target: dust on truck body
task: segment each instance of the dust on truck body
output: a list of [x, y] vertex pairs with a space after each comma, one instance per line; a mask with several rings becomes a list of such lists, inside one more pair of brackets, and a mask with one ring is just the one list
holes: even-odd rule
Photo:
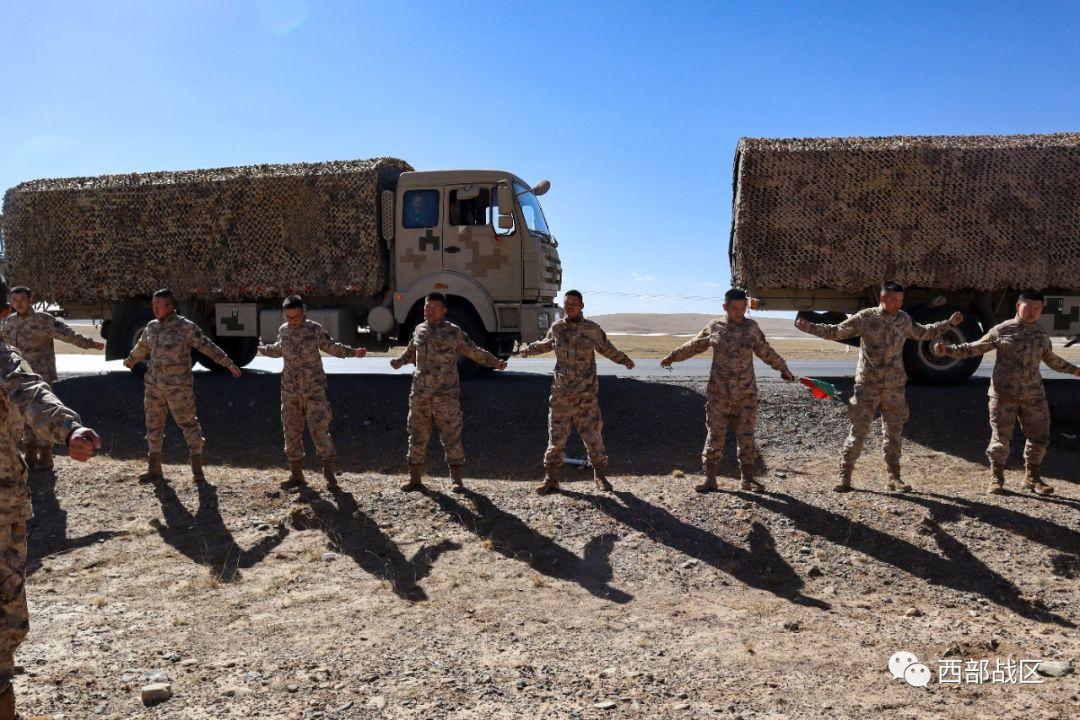
[[[1080, 132], [1049, 135], [778, 139], [742, 138], [737, 145], [734, 166], [730, 259], [733, 282], [750, 290], [765, 310], [794, 310], [816, 322], [838, 322], [863, 308], [876, 305], [880, 283], [891, 278], [908, 287], [905, 309], [920, 323], [941, 320], [960, 309], [967, 321], [944, 338], [949, 342], [972, 341], [994, 325], [1013, 316], [1017, 293], [1026, 287], [1044, 290], [1048, 302], [1041, 322], [1051, 335], [1075, 338], [1080, 334]], [[961, 360], [932, 356], [928, 343], [909, 342], [904, 354], [909, 374], [925, 382], [948, 383], [965, 379], [976, 370], [981, 358]]]
[[544, 181], [533, 188], [511, 173], [494, 170], [415, 171], [405, 162], [391, 157], [357, 161], [261, 166], [31, 181], [6, 192], [2, 220], [9, 280], [32, 287], [41, 299], [61, 305], [71, 316], [101, 318], [108, 359], [124, 358], [151, 317], [149, 294], [158, 287], [170, 287], [180, 300], [180, 311], [205, 328], [239, 366], [253, 360], [259, 340], [272, 341], [282, 320], [281, 300], [291, 294], [303, 294], [311, 315], [343, 342], [379, 349], [406, 343], [421, 319], [424, 295], [437, 290], [448, 296], [450, 317], [480, 345], [505, 358], [516, 343], [540, 339], [562, 310], [553, 302], [562, 284], [560, 256], [537, 199], [550, 186]]

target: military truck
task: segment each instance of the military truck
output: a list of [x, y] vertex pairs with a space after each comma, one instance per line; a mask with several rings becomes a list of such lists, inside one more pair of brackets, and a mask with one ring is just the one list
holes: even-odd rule
[[[10, 282], [32, 286], [40, 299], [61, 305], [69, 316], [100, 319], [108, 359], [125, 357], [152, 316], [148, 296], [159, 287], [171, 287], [180, 300], [180, 312], [198, 323], [242, 367], [255, 357], [259, 340], [272, 341], [282, 320], [280, 301], [290, 294], [301, 293], [309, 303], [311, 316], [344, 342], [380, 350], [406, 343], [422, 317], [423, 298], [433, 290], [448, 295], [450, 320], [461, 326], [477, 344], [506, 359], [516, 343], [542, 338], [562, 310], [555, 304], [562, 273], [558, 247], [537, 198], [551, 187], [546, 180], [533, 187], [512, 173], [495, 170], [416, 171], [399, 158], [379, 158], [357, 161], [258, 166], [30, 181], [5, 193], [2, 224]], [[209, 368], [217, 365], [198, 357]]]
[[[1041, 323], [1053, 335], [1076, 339], [1080, 330], [1080, 139], [1079, 133], [1043, 135], [774, 139], [742, 138], [734, 158], [733, 203], [729, 249], [733, 282], [751, 291], [761, 309], [794, 311], [812, 321], [833, 323], [876, 303], [881, 282], [892, 278], [908, 287], [905, 309], [920, 323], [942, 320], [956, 310], [964, 311], [966, 322], [944, 339], [949, 342], [972, 341], [994, 325], [1013, 316], [1017, 293], [1024, 288], [1042, 289], [1048, 298]], [[913, 378], [927, 383], [950, 384], [970, 377], [982, 360], [934, 357], [928, 343], [909, 342], [905, 348], [906, 367]]]

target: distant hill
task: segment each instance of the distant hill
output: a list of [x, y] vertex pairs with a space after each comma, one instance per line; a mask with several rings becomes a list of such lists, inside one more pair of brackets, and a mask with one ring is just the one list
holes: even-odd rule
[[[642, 335], [657, 334], [686, 335], [695, 334], [717, 315], [687, 313], [657, 314], [643, 313], [616, 313], [603, 315], [593, 315], [587, 316], [601, 325], [607, 333]], [[803, 335], [793, 327], [793, 319], [754, 316], [766, 335], [772, 337], [797, 337]]]

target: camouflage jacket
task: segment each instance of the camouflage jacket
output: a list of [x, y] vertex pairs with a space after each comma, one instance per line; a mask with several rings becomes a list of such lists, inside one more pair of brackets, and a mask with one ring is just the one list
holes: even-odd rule
[[942, 336], [951, 327], [948, 320], [924, 326], [914, 322], [906, 312], [900, 311], [890, 316], [879, 307], [863, 309], [838, 325], [809, 324], [809, 333], [828, 340], [842, 340], [857, 337], [861, 337], [859, 358], [855, 378], [856, 384], [892, 387], [906, 385], [907, 380], [902, 353], [905, 342], [910, 339], [920, 341], [932, 340]]
[[54, 382], [56, 378], [56, 369], [54, 339], [58, 340], [83, 348], [91, 348], [95, 341], [91, 338], [74, 331], [68, 324], [46, 312], [40, 312], [31, 308], [26, 314], [13, 313], [4, 320], [2, 328], [6, 340], [18, 349], [34, 371], [40, 375], [46, 382]]
[[0, 381], [4, 389], [0, 396], [0, 417], [4, 418], [0, 431], [0, 523], [10, 524], [27, 520], [32, 514], [27, 482], [26, 468], [17, 445], [23, 434], [24, 425], [31, 427], [40, 443], [66, 443], [70, 434], [81, 427], [80, 418], [75, 412], [62, 404], [38, 375], [32, 373], [17, 350], [0, 340]]
[[1030, 324], [1014, 318], [993, 327], [979, 341], [954, 345], [946, 345], [944, 354], [949, 357], [966, 358], [977, 356], [993, 350], [998, 351], [989, 391], [989, 395], [1013, 398], [1042, 397], [1045, 393], [1039, 365], [1042, 361], [1058, 372], [1075, 374], [1078, 368], [1054, 353], [1049, 335], [1044, 329], [1036, 324]]
[[299, 393], [325, 385], [326, 381], [320, 350], [339, 358], [351, 357], [355, 355], [355, 349], [349, 346], [334, 342], [329, 333], [319, 324], [306, 319], [300, 328], [294, 330], [286, 323], [279, 326], [277, 342], [265, 347], [263, 351], [267, 357], [284, 357], [284, 366], [281, 383], [282, 391]]
[[476, 346], [465, 332], [456, 325], [446, 320], [436, 323], [424, 322], [417, 326], [407, 347], [397, 360], [407, 363], [414, 363], [416, 368], [413, 374], [412, 393], [436, 396], [453, 396], [459, 393], [459, 379], [456, 361], [460, 354], [484, 366], [495, 367], [500, 361], [488, 351]]
[[163, 320], [151, 320], [135, 347], [124, 361], [124, 365], [129, 368], [146, 358], [149, 368], [144, 379], [146, 383], [165, 385], [189, 384], [193, 382], [191, 354], [192, 349], [199, 351], [221, 366], [231, 369], [236, 366], [225, 352], [208, 338], [196, 324], [184, 317], [174, 313]]
[[556, 364], [551, 392], [568, 393], [598, 393], [598, 381], [596, 371], [595, 353], [598, 352], [614, 362], [625, 365], [629, 357], [614, 347], [601, 327], [596, 323], [582, 317], [576, 321], [565, 318], [557, 321], [551, 326], [545, 339], [530, 344], [521, 349], [520, 354], [523, 358], [555, 350]]
[[712, 347], [714, 352], [707, 392], [714, 396], [753, 396], [757, 394], [756, 378], [753, 366], [753, 356], [757, 356], [774, 369], [782, 373], [790, 372], [785, 362], [769, 344], [759, 326], [754, 320], [746, 318], [739, 323], [731, 323], [726, 316], [710, 322], [694, 339], [676, 348], [664, 359], [673, 362], [679, 362], [699, 354]]

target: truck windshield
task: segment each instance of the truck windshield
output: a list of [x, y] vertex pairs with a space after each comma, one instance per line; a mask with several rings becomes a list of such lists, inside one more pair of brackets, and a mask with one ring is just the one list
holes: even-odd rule
[[544, 215], [537, 198], [530, 189], [518, 183], [514, 183], [514, 189], [522, 210], [525, 222], [529, 230], [537, 232], [550, 236], [550, 232], [545, 220]]

